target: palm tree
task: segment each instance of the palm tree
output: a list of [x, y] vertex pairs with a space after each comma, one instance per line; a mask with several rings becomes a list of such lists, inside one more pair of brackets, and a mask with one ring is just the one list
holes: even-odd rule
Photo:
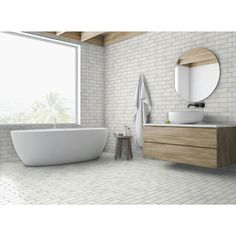
[[69, 115], [67, 113], [67, 108], [64, 107], [64, 100], [60, 98], [58, 94], [51, 92], [47, 94], [43, 101], [37, 101], [32, 105], [32, 109], [33, 111], [30, 117], [32, 123], [54, 123], [58, 122], [65, 123], [69, 122], [71, 120]]

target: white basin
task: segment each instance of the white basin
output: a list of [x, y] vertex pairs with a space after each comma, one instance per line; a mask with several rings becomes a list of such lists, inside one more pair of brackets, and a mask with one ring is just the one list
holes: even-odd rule
[[178, 124], [190, 124], [199, 123], [203, 121], [204, 113], [200, 111], [182, 111], [180, 112], [169, 112], [168, 114], [168, 118], [171, 123]]

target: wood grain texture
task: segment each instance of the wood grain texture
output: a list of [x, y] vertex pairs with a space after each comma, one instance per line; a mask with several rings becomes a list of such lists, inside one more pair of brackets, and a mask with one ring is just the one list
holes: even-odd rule
[[131, 144], [131, 140], [132, 136], [117, 136], [116, 139], [116, 147], [115, 156], [115, 160], [119, 157], [120, 159], [122, 152], [122, 145], [124, 144], [125, 151], [126, 157], [127, 160], [131, 160], [133, 157]]
[[218, 152], [217, 154], [218, 166], [218, 167], [222, 167], [234, 164], [236, 164], [236, 127], [225, 127], [223, 128], [218, 128], [217, 131]]
[[65, 32], [61, 35], [57, 37], [61, 37], [73, 39], [80, 41], [81, 40], [81, 36], [80, 32]]
[[129, 151], [131, 159], [133, 158], [133, 154], [132, 150], [131, 139], [128, 140], [129, 147]]
[[59, 38], [60, 40], [60, 37], [76, 40], [78, 40], [78, 42], [84, 42], [92, 44], [99, 46], [105, 46], [113, 44], [122, 41], [140, 34], [144, 32], [81, 32], [73, 31], [75, 32], [61, 31], [50, 31], [52, 32], [39, 32], [43, 35], [45, 33], [47, 33], [42, 37], [47, 37], [47, 34], [51, 34]]
[[67, 31], [57, 31], [56, 34], [57, 36], [61, 35]]
[[194, 48], [184, 53], [179, 59], [177, 64], [186, 66], [191, 67], [204, 65], [209, 64], [218, 63], [218, 60], [214, 53], [213, 53], [209, 50], [205, 48]]
[[192, 63], [191, 62], [190, 67], [194, 67], [210, 64], [219, 63], [218, 60], [214, 59], [211, 60], [198, 62]]
[[122, 139], [117, 139], [116, 146], [115, 157], [115, 161], [118, 157], [121, 158], [122, 150]]
[[193, 147], [177, 145], [166, 144], [154, 143], [144, 142], [144, 156], [158, 159], [163, 160], [171, 161], [181, 163], [189, 164], [206, 167], [215, 168], [217, 167], [217, 150], [215, 149], [207, 148]]
[[200, 62], [212, 60], [215, 59], [211, 56], [213, 55], [207, 54], [205, 55], [200, 55], [193, 57], [184, 59], [180, 59], [180, 63], [178, 64], [183, 65], [194, 63], [199, 62]]
[[216, 168], [236, 164], [236, 127], [208, 128], [172, 127], [144, 127], [144, 156], [148, 158], [148, 156], [159, 159], [201, 166]]
[[83, 41], [81, 42], [86, 41], [90, 39], [100, 35], [104, 33], [105, 32], [81, 32], [81, 41]]
[[143, 32], [110, 32], [104, 35], [104, 46], [106, 46], [122, 41], [138, 35], [142, 33]]
[[217, 144], [217, 140], [216, 129], [208, 128], [200, 128], [178, 127], [155, 127], [151, 126], [153, 127], [144, 127], [144, 141], [149, 142], [153, 142], [171, 144], [175, 144], [188, 146], [205, 147], [212, 148], [216, 148]]
[[87, 43], [92, 44], [103, 47], [104, 43], [104, 41], [103, 36], [99, 35], [100, 36], [97, 36], [93, 38], [88, 39], [86, 42]]

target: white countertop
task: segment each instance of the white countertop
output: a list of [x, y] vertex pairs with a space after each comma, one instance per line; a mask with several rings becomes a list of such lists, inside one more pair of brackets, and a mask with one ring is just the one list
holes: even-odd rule
[[173, 127], [186, 127], [201, 128], [199, 127], [206, 128], [214, 128], [231, 127], [236, 127], [236, 124], [224, 123], [205, 123], [189, 124], [173, 124], [157, 123], [147, 123], [149, 124], [144, 124], [144, 126], [156, 126]]

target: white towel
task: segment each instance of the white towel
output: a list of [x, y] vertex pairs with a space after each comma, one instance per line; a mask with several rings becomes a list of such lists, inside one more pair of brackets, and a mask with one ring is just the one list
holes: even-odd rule
[[138, 147], [143, 147], [143, 123], [144, 125], [147, 121], [147, 118], [152, 108], [149, 93], [147, 85], [144, 74], [142, 73], [141, 72], [139, 79], [135, 97], [136, 103], [136, 112], [134, 116], [134, 121], [136, 133], [136, 143]]

